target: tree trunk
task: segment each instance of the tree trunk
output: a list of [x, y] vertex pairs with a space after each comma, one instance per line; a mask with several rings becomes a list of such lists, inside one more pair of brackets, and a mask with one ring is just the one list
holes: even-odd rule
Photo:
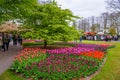
[[44, 47], [46, 50], [47, 46], [47, 40], [44, 40]]

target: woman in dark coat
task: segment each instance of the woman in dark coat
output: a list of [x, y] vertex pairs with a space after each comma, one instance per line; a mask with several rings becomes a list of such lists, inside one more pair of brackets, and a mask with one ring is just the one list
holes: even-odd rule
[[9, 35], [5, 33], [4, 32], [2, 36], [3, 48], [4, 53], [7, 49], [8, 52], [9, 44]]

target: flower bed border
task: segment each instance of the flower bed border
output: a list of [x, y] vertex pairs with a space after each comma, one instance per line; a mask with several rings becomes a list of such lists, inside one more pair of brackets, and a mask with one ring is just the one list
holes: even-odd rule
[[103, 60], [102, 64], [101, 64], [99, 69], [97, 70], [99, 71], [97, 71], [91, 75], [86, 77], [87, 78], [81, 78], [78, 80], [90, 80], [94, 77], [99, 73], [100, 73], [100, 72], [104, 65], [107, 59], [107, 54], [106, 56]]

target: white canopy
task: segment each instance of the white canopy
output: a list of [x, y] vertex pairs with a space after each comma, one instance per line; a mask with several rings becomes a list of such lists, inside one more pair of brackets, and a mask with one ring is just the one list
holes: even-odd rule
[[105, 33], [103, 32], [99, 32], [96, 34], [102, 35]]

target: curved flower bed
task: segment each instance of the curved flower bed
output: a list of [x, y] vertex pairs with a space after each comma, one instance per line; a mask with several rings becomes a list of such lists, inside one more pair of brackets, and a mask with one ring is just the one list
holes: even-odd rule
[[62, 80], [64, 79], [71, 80], [75, 78], [77, 79], [88, 76], [92, 74], [97, 71], [102, 63], [103, 60], [106, 54], [106, 49], [109, 47], [104, 47], [100, 45], [80, 44], [75, 47], [62, 48], [58, 49], [54, 49], [46, 50], [38, 48], [26, 48], [19, 52], [19, 55], [15, 57], [14, 63], [13, 64], [11, 68], [13, 71], [18, 72], [27, 78], [31, 78], [34, 80]]
[[[43, 60], [39, 62], [32, 63], [32, 67], [31, 65], [26, 67], [26, 71], [31, 74], [29, 75], [25, 75], [27, 76], [31, 76], [35, 79], [40, 80], [38, 79], [49, 80], [61, 80], [65, 79], [70, 80], [74, 78], [79, 79], [80, 77], [84, 77], [92, 74], [97, 70], [98, 70], [98, 69], [100, 65], [98, 64], [102, 62], [101, 61], [96, 59], [83, 57], [84, 56], [78, 56], [66, 54], [51, 54], [51, 55], [44, 60]], [[32, 70], [33, 69], [35, 70]]]

